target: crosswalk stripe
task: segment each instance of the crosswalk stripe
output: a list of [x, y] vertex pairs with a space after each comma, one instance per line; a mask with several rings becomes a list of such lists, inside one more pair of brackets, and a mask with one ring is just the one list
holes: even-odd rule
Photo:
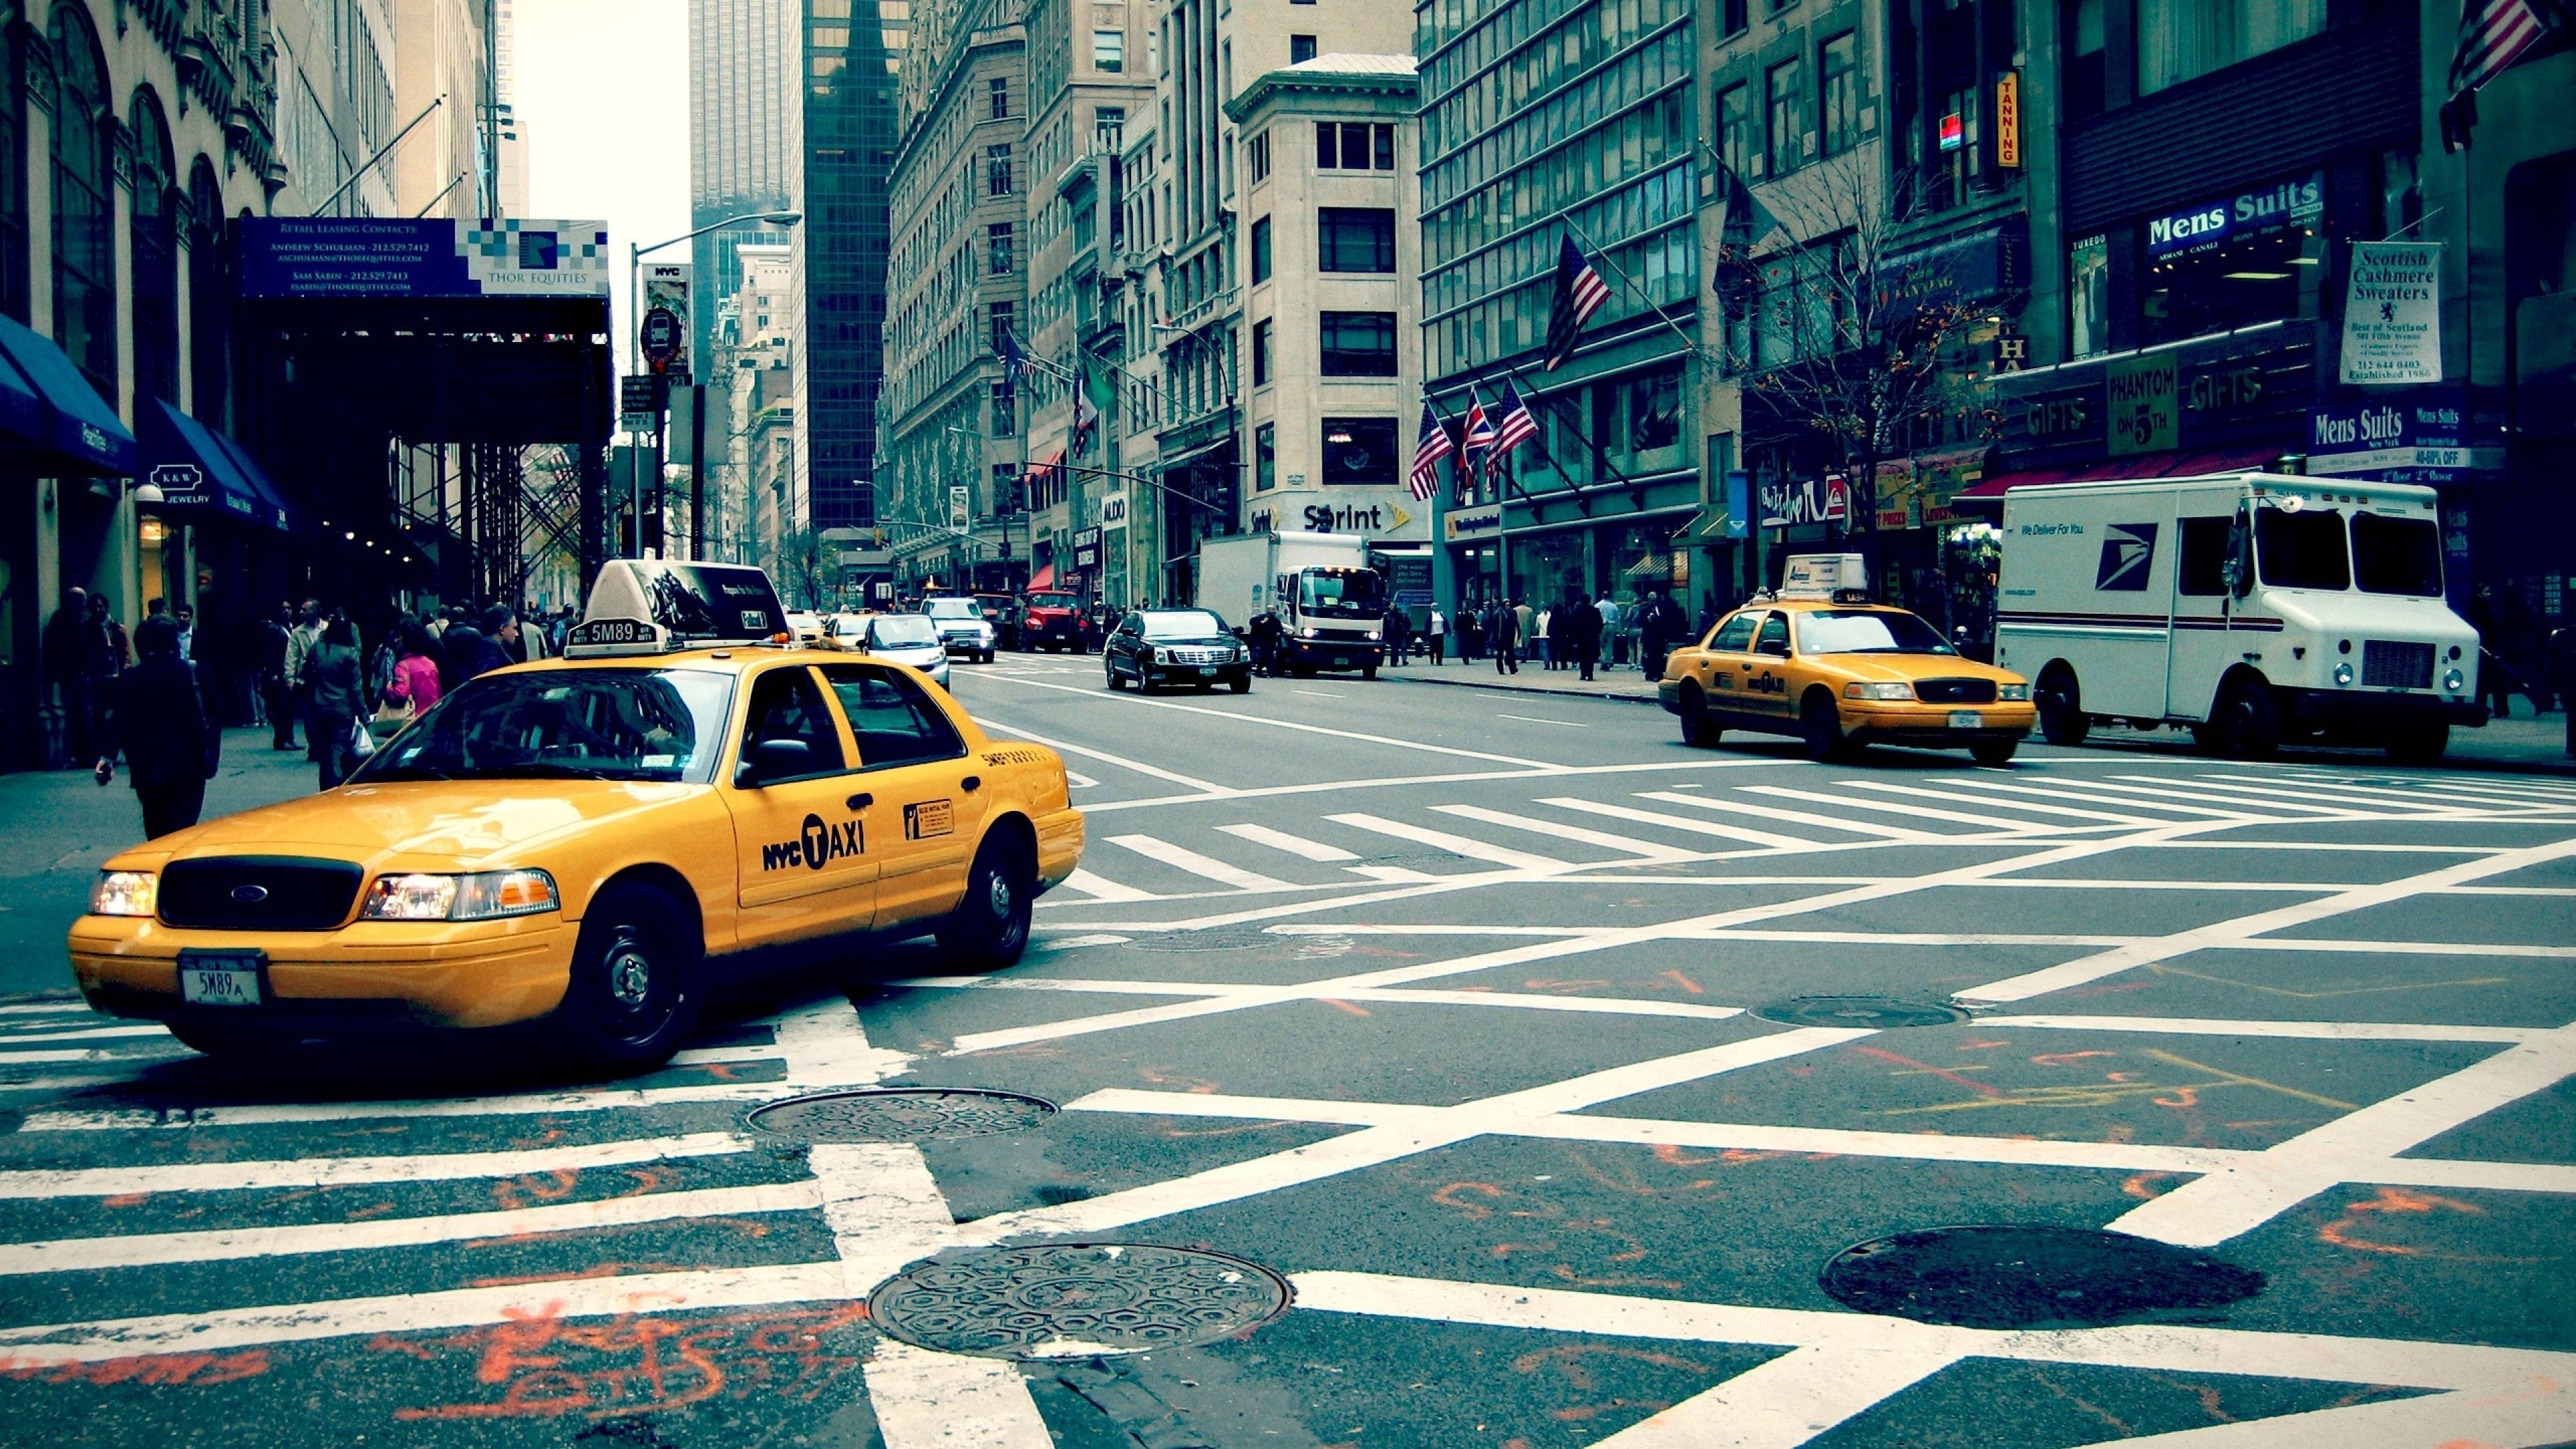
[[[2394, 789], [2353, 784], [2328, 778], [2302, 775], [2278, 777], [2292, 780], [2304, 787], [2346, 795], [2420, 803], [2439, 807], [2450, 795], [2471, 798], [2478, 802], [2520, 806], [2535, 813], [2557, 813], [2566, 808], [2566, 801], [2540, 797], [2525, 789], [2492, 786], [2446, 778], [2439, 795], [2420, 789]], [[2213, 776], [2218, 779], [2236, 779], [2244, 777]]]
[[1099, 901], [1110, 902], [1124, 902], [1156, 899], [1152, 894], [1105, 879], [1085, 868], [1077, 867], [1061, 884], [1062, 888], [1071, 890]]
[[1527, 816], [1516, 816], [1471, 805], [1445, 804], [1431, 807], [1439, 812], [1588, 845], [1653, 861], [1678, 861], [1692, 859], [1694, 853], [1633, 838]]
[[1913, 842], [1930, 842], [1949, 838], [1940, 834], [1839, 819], [1812, 813], [1751, 804], [1731, 797], [1708, 798], [1672, 792], [1639, 792], [1639, 797], [1716, 813], [1742, 814], [1770, 820], [1808, 825], [1886, 839]]
[[1248, 890], [1290, 890], [1296, 888], [1288, 882], [1237, 867], [1153, 836], [1137, 834], [1107, 837], [1109, 842], [1166, 865], [1206, 879]]
[[1516, 869], [1552, 871], [1567, 869], [1570, 863], [1563, 860], [1520, 851], [1364, 813], [1330, 815], [1334, 822], [1374, 833], [1427, 845], [1455, 854]]
[[1743, 787], [1776, 798], [1792, 798], [1847, 809], [1859, 809], [1902, 814], [1909, 817], [1943, 820], [1988, 829], [2012, 832], [2026, 832], [2042, 828], [2038, 823], [2026, 820], [1946, 810], [1940, 808], [1768, 786]]
[[809, 1210], [823, 1206], [819, 1184], [811, 1181], [667, 1192], [511, 1210], [260, 1228], [236, 1228], [0, 1244], [0, 1275], [22, 1275], [396, 1248], [419, 1244], [572, 1232], [673, 1220]]
[[2248, 794], [2242, 791], [2212, 788], [2199, 778], [2146, 775], [2129, 775], [2094, 780], [2097, 788], [2120, 790], [2142, 788], [2137, 782], [2155, 781], [2168, 788], [2166, 792], [2180, 798], [2202, 798], [2218, 803], [2267, 811], [2294, 810], [2307, 811], [2321, 819], [2350, 815], [2343, 806], [2307, 803], [2294, 799], [2280, 799]]
[[[2142, 827], [2162, 823], [2142, 816], [2113, 814], [2101, 811], [2010, 801], [2010, 808], [2030, 813]], [[1902, 795], [1969, 804], [1998, 804], [1980, 797], [1874, 781], [1843, 781], [1849, 787]]]
[[[2215, 788], [2262, 802], [2280, 801], [2299, 808], [2336, 810], [2340, 812], [2369, 811], [2384, 817], [2392, 815], [2392, 807], [2384, 802], [2354, 800], [2308, 786], [2292, 789], [2243, 781], [2239, 777], [2194, 776], [2186, 783], [2198, 785], [2208, 782]], [[2412, 813], [2430, 814], [2446, 813], [2455, 808], [2439, 801], [2426, 800], [2412, 803]], [[2131, 775], [2118, 778], [2132, 781], [2157, 777]]]
[[166, 1048], [131, 1051], [118, 1051], [105, 1048], [70, 1048], [22, 1052], [0, 1048], [0, 1070], [23, 1065], [80, 1063], [127, 1063], [139, 1065], [154, 1061], [191, 1055], [188, 1049], [172, 1041]]
[[1333, 863], [1355, 861], [1361, 858], [1355, 853], [1257, 824], [1245, 823], [1218, 826], [1220, 831], [1251, 842], [1267, 846], [1314, 862]]
[[[2239, 812], [2083, 792], [2078, 789], [2050, 789], [1981, 778], [1962, 778], [1951, 782], [1954, 788], [2074, 801], [2214, 819], [2250, 819]], [[2167, 822], [2147, 821], [2152, 824]]]
[[1813, 840], [1761, 831], [1735, 825], [1692, 819], [1630, 807], [1568, 797], [1550, 797], [1537, 802], [1550, 806], [1691, 833], [1781, 849], [1805, 849], [1819, 844]]
[[21, 1044], [45, 1044], [89, 1040], [152, 1037], [168, 1037], [167, 1028], [156, 1024], [103, 1026], [69, 1031], [20, 1034], [0, 1034], [0, 1051]]
[[521, 1150], [392, 1156], [215, 1162], [0, 1172], [0, 1200], [296, 1188], [517, 1177], [528, 1173], [572, 1171], [751, 1151], [755, 1142], [743, 1133], [711, 1132], [676, 1136]]
[[1413, 883], [1438, 881], [1440, 876], [1404, 867], [1384, 866], [1348, 866], [1346, 871], [1386, 883]]
[[[2155, 808], [2242, 821], [2276, 821], [2291, 818], [2268, 813], [2274, 802], [2254, 802], [2235, 800], [2232, 809], [2205, 791], [2186, 791], [2123, 784], [2099, 778], [2085, 782], [2092, 790], [2114, 792], [2110, 798], [2146, 797], [2153, 800], [2187, 801], [2200, 802], [2194, 806], [2163, 804]], [[2263, 806], [2262, 810], [2246, 808], [2255, 805]]]
[[55, 1015], [89, 1016], [91, 1010], [84, 1002], [73, 999], [0, 1005], [0, 1016]]

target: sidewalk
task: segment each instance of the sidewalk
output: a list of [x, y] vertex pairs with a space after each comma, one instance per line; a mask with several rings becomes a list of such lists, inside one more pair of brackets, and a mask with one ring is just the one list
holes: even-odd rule
[[[64, 948], [65, 931], [84, 909], [100, 863], [142, 839], [140, 810], [124, 775], [101, 789], [86, 770], [24, 772], [0, 775], [0, 996], [72, 990]], [[301, 752], [272, 752], [268, 729], [228, 730], [221, 770], [208, 784], [205, 820], [312, 792], [317, 783], [316, 768]]]
[[[1440, 667], [1413, 661], [1400, 668], [1382, 668], [1381, 677], [1407, 682], [1543, 695], [1579, 697], [1657, 705], [1656, 688], [1632, 666], [1618, 669], [1596, 669], [1596, 680], [1586, 683], [1575, 670], [1549, 671], [1537, 663], [1523, 662], [1520, 673], [1498, 675], [1489, 659], [1466, 665], [1453, 661]], [[2528, 713], [2529, 700], [2516, 697], [2521, 713], [2478, 729], [2454, 729], [2443, 764], [2449, 768], [2576, 776], [2576, 760], [2566, 753], [2566, 716], [2558, 711], [2536, 718]], [[2117, 727], [2097, 727], [2097, 737], [2129, 743], [2187, 743], [2188, 737], [2173, 731], [2139, 732]], [[2342, 751], [2345, 758], [2365, 758], [2358, 752]]]

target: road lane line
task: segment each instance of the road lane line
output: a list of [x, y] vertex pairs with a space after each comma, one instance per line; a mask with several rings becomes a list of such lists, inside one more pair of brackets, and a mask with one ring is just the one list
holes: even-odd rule
[[1497, 718], [1562, 727], [1581, 728], [1591, 728], [1589, 724], [1513, 714], [1497, 714]]
[[1597, 1449], [1792, 1449], [1964, 1359], [1965, 1346], [1943, 1335], [1896, 1333], [1863, 1340], [1804, 1345], [1692, 1396], [1596, 1443]]
[[1156, 895], [1108, 880], [1085, 868], [1077, 867], [1060, 885], [1060, 889], [1068, 889], [1101, 902], [1125, 902], [1159, 899]]
[[1577, 863], [1521, 851], [1365, 813], [1345, 813], [1326, 817], [1334, 822], [1346, 826], [1430, 846], [1463, 857], [1482, 860], [1516, 870], [1554, 872], [1577, 868]]
[[1178, 870], [1242, 890], [1279, 891], [1297, 889], [1291, 883], [1235, 866], [1150, 835], [1128, 834], [1106, 837], [1108, 842]]
[[[2310, 805], [2270, 799], [2250, 799], [2228, 792], [2198, 787], [2193, 779], [2164, 776], [2136, 775], [2086, 781], [2095, 790], [2199, 802], [2218, 808], [2234, 808], [2243, 813], [2275, 823], [2313, 823], [2370, 819], [2374, 817], [2334, 806]], [[2166, 788], [2120, 783], [2124, 780], [2164, 780]], [[2279, 812], [2296, 810], [2309, 813], [2289, 816]]]
[[1957, 838], [1938, 833], [1892, 827], [1743, 802], [1730, 797], [1709, 798], [1666, 791], [1637, 792], [1641, 798], [1727, 815], [1739, 815], [1809, 826], [1913, 844], [1940, 842]]
[[1654, 861], [1673, 862], [1696, 860], [1699, 854], [1669, 846], [1524, 815], [1514, 815], [1470, 805], [1444, 804], [1430, 807], [1440, 813], [1526, 831]]
[[147, 1037], [170, 1039], [167, 1028], [158, 1024], [124, 1026], [105, 1026], [71, 1031], [0, 1035], [0, 1052], [25, 1044], [45, 1044], [102, 1039], [125, 1039]]
[[[2050, 789], [1979, 777], [1960, 777], [1949, 782], [1956, 788], [2073, 801], [2094, 805], [2121, 805], [2132, 809], [2161, 811], [2167, 813], [2214, 819], [2241, 820], [2254, 818], [2239, 812], [2134, 799], [2090, 793], [2080, 788]], [[2082, 783], [2068, 781], [2069, 786]]]
[[1600, 766], [1562, 766], [1350, 779], [1234, 789], [1216, 794], [1185, 794], [1083, 804], [1085, 814], [1199, 804], [1218, 799], [1247, 800], [1352, 791], [1413, 788], [1429, 785], [1546, 778], [1554, 780], [1577, 776], [1759, 768], [1777, 768], [1774, 761], [1762, 759], [1713, 759]]
[[1985, 1015], [1975, 1018], [1979, 1028], [1999, 1027], [2334, 1040], [2451, 1041], [2515, 1044], [2545, 1035], [2547, 1029], [2444, 1024], [2220, 1019], [2035, 1014], [2027, 1015]]
[[1037, 1413], [1022, 1371], [1009, 1361], [934, 1352], [881, 1336], [863, 1372], [880, 1439], [890, 1449], [1055, 1449], [1056, 1442]]
[[1596, 815], [1785, 850], [1806, 850], [1820, 843], [1808, 838], [1783, 835], [1719, 822], [1695, 820], [1673, 815], [1569, 797], [1542, 798], [1537, 803]]
[[[1410, 751], [1484, 760], [1553, 774], [1564, 768], [1550, 762], [1390, 737], [1165, 700], [1120, 694], [1105, 697], [1125, 705], [1173, 710], [1225, 720], [1234, 723], [1287, 730], [1382, 745]], [[1105, 698], [1089, 688], [1015, 679], [1010, 682], [1027, 687], [1081, 694], [1097, 699]]]
[[[1334, 1000], [1402, 1005], [1433, 1005], [1724, 1020], [1744, 1015], [1744, 1008], [1636, 998], [1546, 995], [1527, 993], [1401, 988], [1338, 987], [1330, 993]], [[1275, 992], [1275, 988], [1192, 983], [1070, 978], [928, 977], [891, 981], [888, 986], [905, 989], [1011, 990], [1210, 999]], [[1262, 1004], [1277, 1004], [1278, 997], [1266, 993]]]
[[1998, 802], [1973, 795], [1914, 787], [1876, 781], [1848, 780], [1839, 783], [1847, 787], [1949, 802], [1992, 806], [2001, 803], [2020, 811], [2066, 818], [2086, 819], [2135, 827], [2146, 827], [2163, 822], [2146, 817], [2013, 801]]
[[[1773, 786], [1748, 786], [1741, 789], [1771, 797], [1802, 800], [1839, 808], [1902, 814], [1911, 817], [1944, 820], [2008, 834], [2025, 834], [2046, 828], [2072, 834], [2115, 826], [2064, 827], [2025, 820], [1946, 810], [1938, 808]], [[1939, 840], [1957, 838], [1937, 832], [1921, 832]]]
[[236, 1161], [0, 1172], [0, 1200], [311, 1188], [515, 1177], [528, 1174], [619, 1166], [752, 1151], [756, 1145], [745, 1133], [710, 1132], [603, 1143], [509, 1151], [366, 1157]]
[[0, 1070], [27, 1065], [82, 1063], [125, 1064], [142, 1065], [194, 1055], [189, 1049], [174, 1042], [169, 1047], [137, 1050], [119, 1050], [107, 1048], [78, 1049], [74, 1048], [21, 1052], [0, 1047]]
[[1244, 823], [1218, 826], [1219, 831], [1315, 862], [1334, 863], [1357, 861], [1362, 858], [1355, 853], [1257, 824]]
[[[2481, 790], [2470, 784], [2445, 782], [2442, 796], [2419, 790], [2398, 790], [2351, 784], [2345, 781], [2309, 776], [2258, 777], [2217, 775], [2204, 778], [2248, 785], [2292, 783], [2323, 798], [2350, 798], [2355, 804], [2395, 801], [2435, 810], [2456, 809], [2444, 796], [2457, 796], [2482, 804], [2530, 806], [2529, 797]], [[2558, 806], [2547, 805], [2536, 808], [2547, 813], [2558, 813]]]
[[22, 1275], [400, 1248], [418, 1244], [578, 1232], [687, 1218], [705, 1218], [811, 1210], [823, 1206], [816, 1184], [809, 1182], [677, 1191], [521, 1209], [273, 1227], [123, 1235], [0, 1244], [0, 1275]]
[[998, 735], [1023, 739], [1065, 753], [1093, 759], [1134, 772], [1185, 786], [1209, 795], [1229, 794], [1228, 788], [1212, 782], [1181, 774], [1139, 761], [1040, 735], [1024, 729], [999, 723], [976, 715], [977, 723], [985, 728], [988, 736]]
[[1350, 866], [1344, 868], [1352, 873], [1374, 880], [1390, 883], [1436, 882], [1448, 878], [1404, 867], [1380, 866]]

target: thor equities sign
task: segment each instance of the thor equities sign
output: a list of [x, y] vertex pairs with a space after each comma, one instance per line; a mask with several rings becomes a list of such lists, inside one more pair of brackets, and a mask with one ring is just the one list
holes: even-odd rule
[[2342, 340], [2341, 381], [2348, 385], [2398, 385], [2432, 383], [2442, 381], [2439, 314], [2440, 243], [2355, 242], [2353, 247]]
[[505, 219], [486, 229], [448, 218], [299, 217], [245, 219], [241, 225], [242, 295], [246, 298], [438, 298], [512, 296], [606, 297], [609, 292], [609, 251], [606, 222]]

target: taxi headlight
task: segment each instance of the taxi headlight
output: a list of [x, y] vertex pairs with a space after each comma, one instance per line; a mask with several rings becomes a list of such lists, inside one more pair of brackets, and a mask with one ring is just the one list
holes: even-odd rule
[[2333, 681], [2339, 687], [2350, 687], [2355, 677], [2355, 673], [2350, 663], [2339, 663], [2333, 672]]
[[2443, 681], [2446, 691], [2456, 693], [2464, 689], [2465, 679], [2461, 670], [2454, 668], [2446, 671]]
[[93, 887], [89, 905], [89, 913], [104, 916], [149, 917], [155, 915], [157, 903], [157, 875], [153, 871], [101, 871]]
[[2001, 684], [1998, 688], [1997, 699], [2003, 702], [2028, 702], [2031, 697], [2031, 687], [2027, 682]]
[[371, 889], [362, 910], [362, 919], [418, 921], [433, 920], [481, 920], [525, 915], [558, 909], [556, 885], [545, 871], [508, 870], [464, 875], [410, 874], [379, 877]]
[[1889, 682], [1858, 682], [1847, 684], [1843, 692], [1845, 698], [1860, 700], [1895, 701], [1909, 701], [1915, 698], [1914, 688], [1908, 681]]

